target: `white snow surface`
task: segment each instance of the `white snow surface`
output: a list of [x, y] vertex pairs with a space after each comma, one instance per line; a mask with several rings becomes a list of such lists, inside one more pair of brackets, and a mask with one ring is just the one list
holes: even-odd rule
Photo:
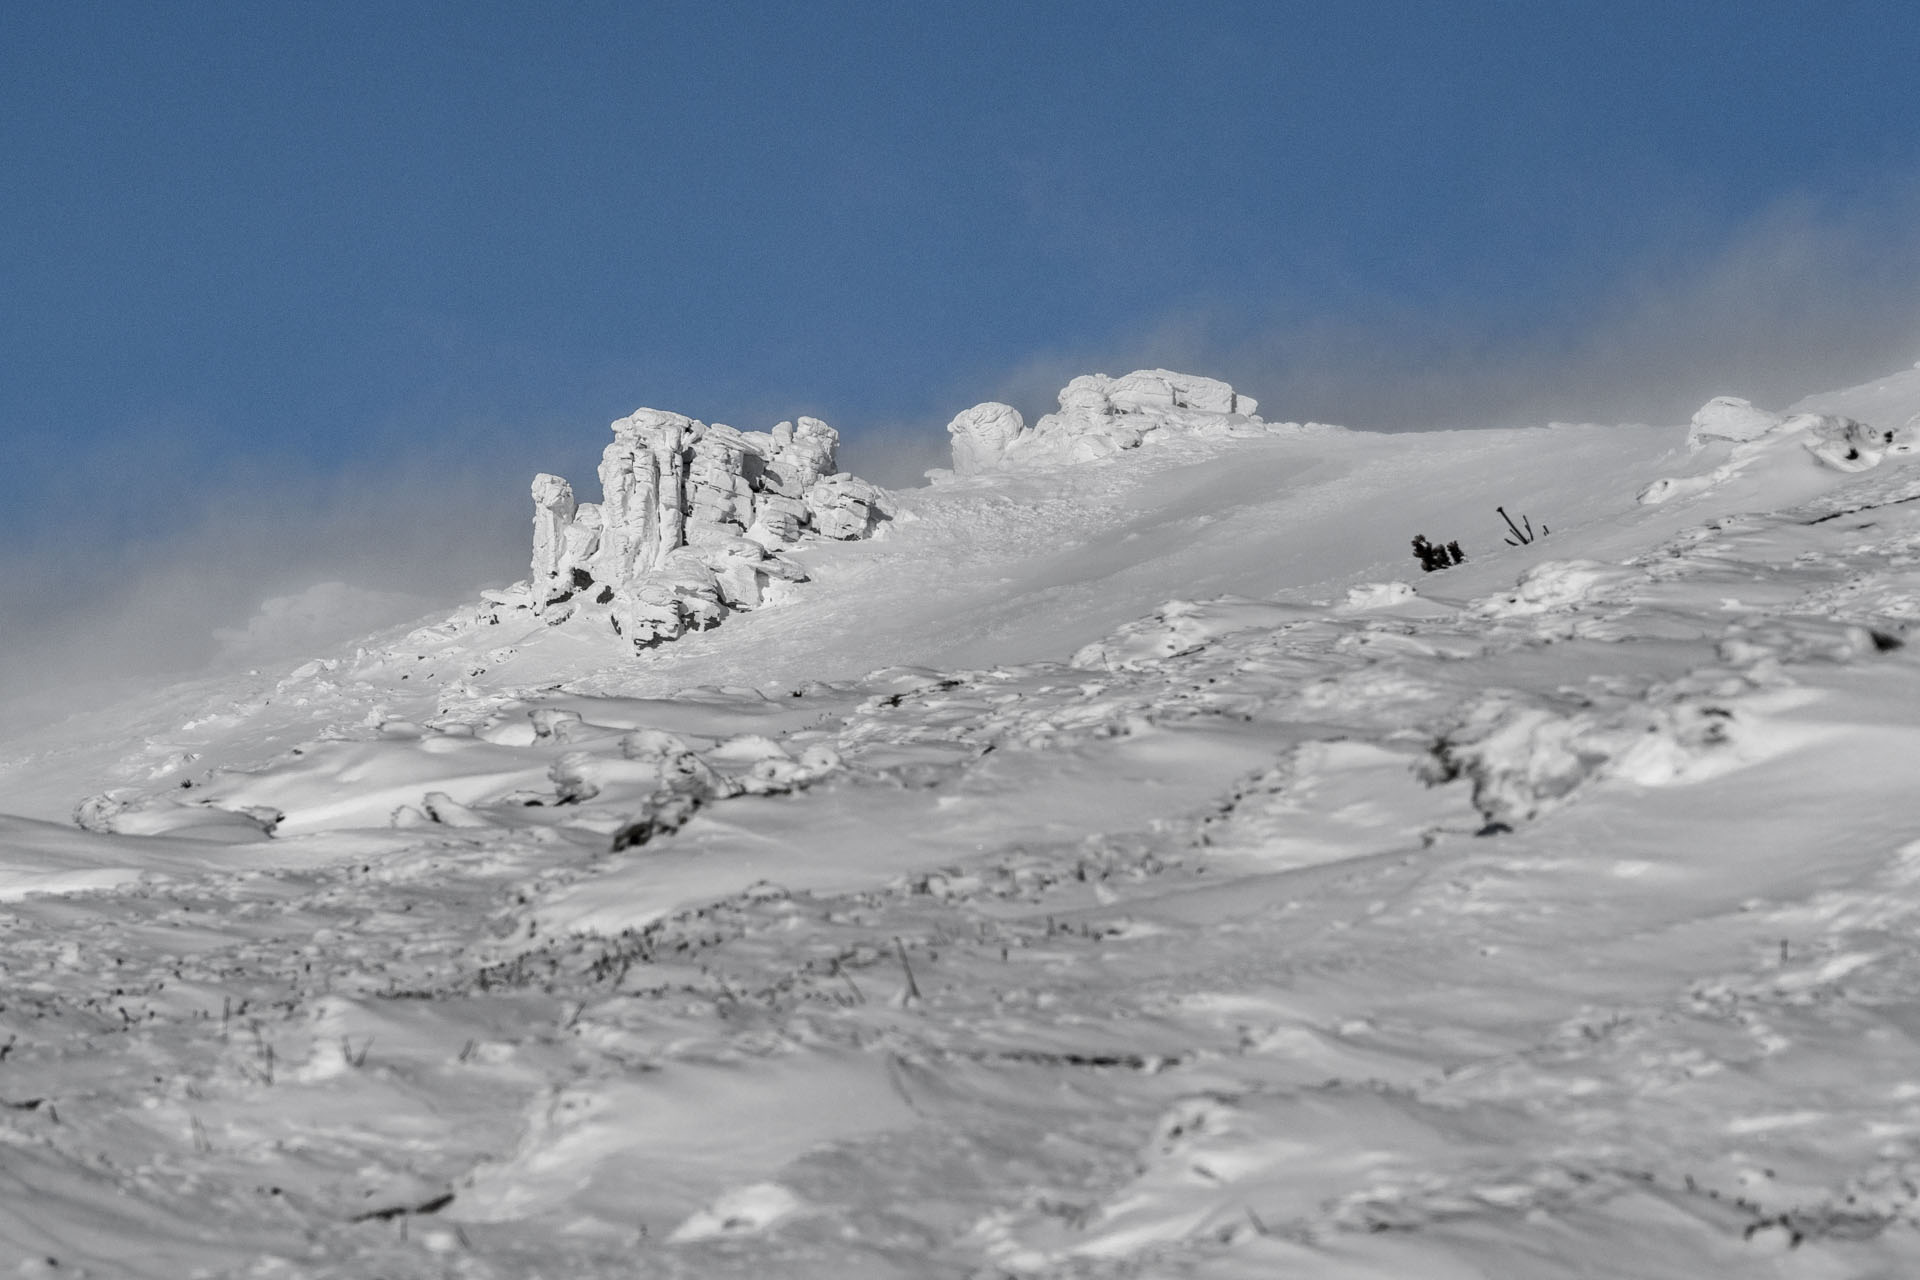
[[[189, 682], [0, 745], [0, 1274], [172, 1277], [1021, 1276], [1843, 1277], [1920, 1275], [1920, 821], [1909, 798], [1920, 739], [1920, 467], [1907, 450], [1920, 373], [1765, 411], [1707, 407], [1692, 425], [1380, 434], [1259, 424], [1227, 385], [1150, 371], [1062, 392], [1090, 422], [1201, 413], [1234, 429], [1151, 431], [1154, 446], [981, 467], [885, 498], [893, 518], [873, 538], [788, 545], [808, 584], [636, 656], [628, 639], [483, 605], [245, 677]], [[956, 435], [979, 459], [1026, 431], [989, 406]], [[1462, 543], [1466, 563], [1425, 574], [1408, 549], [1413, 535]], [[1495, 506], [1550, 532], [1515, 546]], [[539, 547], [557, 565], [570, 525], [553, 514]], [[540, 509], [573, 514], [556, 483]]]

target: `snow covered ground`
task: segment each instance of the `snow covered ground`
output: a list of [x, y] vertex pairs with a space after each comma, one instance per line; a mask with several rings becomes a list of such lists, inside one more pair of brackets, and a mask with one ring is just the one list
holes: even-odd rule
[[[1684, 425], [1378, 435], [1323, 429], [1156, 441], [1094, 462], [963, 476], [902, 494], [881, 537], [795, 551], [812, 579], [777, 603], [636, 657], [600, 633], [460, 614], [244, 680], [200, 681], [0, 742], [0, 1260], [0, 1268], [43, 1275], [400, 1277], [1173, 1275], [1219, 1277], [1829, 1277], [1920, 1275], [1920, 675], [1906, 633], [1920, 611], [1920, 471], [1900, 431], [1920, 407], [1920, 371], [1794, 406], [1856, 417], [1881, 431], [1845, 441], [1796, 420], [1757, 439], [1690, 438]], [[1415, 533], [1464, 545], [1465, 564], [1423, 575], [1407, 547]], [[1552, 532], [1510, 546], [1495, 506]]]

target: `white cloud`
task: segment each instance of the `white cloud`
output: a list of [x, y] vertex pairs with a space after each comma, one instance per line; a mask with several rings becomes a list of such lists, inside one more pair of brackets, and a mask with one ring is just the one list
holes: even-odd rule
[[301, 657], [333, 643], [349, 639], [407, 619], [419, 610], [420, 598], [409, 594], [369, 589], [337, 581], [323, 581], [292, 595], [270, 597], [261, 603], [258, 610], [242, 628], [215, 627], [211, 635], [219, 647], [215, 661], [222, 664], [254, 663]]

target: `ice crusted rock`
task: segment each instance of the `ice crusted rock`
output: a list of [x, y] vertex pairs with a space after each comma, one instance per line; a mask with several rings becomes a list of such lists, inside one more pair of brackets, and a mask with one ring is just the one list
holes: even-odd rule
[[1472, 782], [1472, 802], [1488, 823], [1483, 835], [1510, 830], [1558, 806], [1590, 783], [1611, 777], [1646, 787], [1671, 785], [1739, 768], [1773, 749], [1764, 733], [1756, 744], [1751, 716], [1732, 705], [1684, 698], [1664, 705], [1635, 704], [1604, 711], [1527, 704], [1508, 692], [1490, 692], [1436, 743], [1420, 774], [1430, 786], [1464, 778]]
[[1237, 394], [1229, 384], [1217, 380], [1156, 369], [1136, 372], [1110, 381], [1099, 377], [1076, 379], [1077, 382], [1105, 382], [1104, 395], [1115, 411], [1132, 413], [1186, 409], [1213, 414], [1253, 416], [1258, 406], [1252, 398]]
[[947, 426], [952, 439], [953, 470], [959, 475], [1090, 461], [1140, 446], [1148, 437], [1255, 435], [1298, 428], [1293, 423], [1273, 428], [1256, 417], [1257, 402], [1218, 380], [1158, 369], [1137, 371], [1117, 378], [1098, 373], [1076, 377], [1059, 393], [1059, 412], [1045, 415], [1029, 427], [1014, 408], [997, 402], [984, 402], [960, 413]]
[[754, 457], [757, 472], [759, 459], [740, 432], [721, 423], [707, 427], [694, 438], [688, 463], [688, 537], [721, 537], [743, 533], [753, 517], [753, 486], [748, 477], [748, 457]]
[[827, 423], [807, 416], [766, 432], [744, 432], [661, 410], [642, 408], [610, 425], [614, 437], [599, 465], [602, 502], [579, 503], [568, 481], [542, 472], [532, 483], [534, 537], [530, 581], [522, 587], [488, 593], [483, 612], [493, 621], [522, 608], [554, 625], [592, 618], [642, 648], [717, 624], [730, 612], [762, 606], [772, 582], [805, 582], [805, 571], [779, 552], [811, 538], [854, 539], [871, 536], [892, 513], [884, 490], [837, 470], [837, 433]]
[[962, 411], [946, 426], [951, 440], [953, 469], [957, 474], [968, 475], [996, 469], [1003, 459], [1008, 447], [1027, 429], [1024, 419], [1017, 409], [1003, 403], [989, 401]]
[[568, 535], [577, 515], [578, 507], [571, 486], [561, 477], [546, 473], [535, 475], [532, 485], [532, 497], [535, 505], [531, 585], [538, 608], [569, 593], [572, 585], [570, 579], [563, 583]]
[[164, 836], [228, 843], [247, 843], [270, 838], [285, 815], [267, 806], [247, 806], [231, 809], [207, 802], [185, 802], [166, 794], [146, 794], [123, 789], [86, 797], [75, 808], [72, 821], [82, 829], [101, 834]]
[[1912, 419], [1898, 429], [1886, 429], [1841, 415], [1806, 412], [1780, 416], [1756, 409], [1746, 400], [1721, 396], [1704, 405], [1693, 417], [1689, 440], [1692, 447], [1701, 448], [1706, 440], [1719, 439], [1735, 441], [1734, 460], [1755, 456], [1758, 449], [1796, 439], [1822, 464], [1836, 470], [1851, 472], [1872, 469], [1890, 455], [1910, 454], [1920, 449], [1920, 418]]
[[1850, 472], [1872, 469], [1891, 453], [1912, 453], [1917, 445], [1914, 422], [1898, 430], [1884, 430], [1846, 417], [1828, 414], [1802, 413], [1785, 416], [1762, 411], [1744, 399], [1722, 396], [1711, 400], [1692, 416], [1688, 445], [1697, 450], [1714, 440], [1730, 441], [1740, 445], [1798, 437], [1819, 462], [1833, 469]]
[[1689, 435], [1689, 445], [1694, 448], [1702, 447], [1707, 439], [1720, 439], [1739, 442], [1754, 439], [1772, 430], [1782, 422], [1781, 416], [1757, 408], [1748, 400], [1730, 396], [1719, 396], [1709, 401], [1692, 416]]
[[877, 487], [849, 475], [835, 474], [820, 477], [807, 489], [804, 501], [813, 525], [823, 536], [841, 540], [851, 540], [867, 537], [883, 517], [883, 498]]
[[612, 424], [615, 441], [605, 449], [598, 471], [603, 490], [601, 535], [590, 573], [596, 580], [617, 586], [636, 582], [665, 565], [668, 554], [684, 545], [687, 459], [682, 455], [693, 420], [674, 414], [644, 408]]
[[1920, 433], [1912, 421], [1900, 430], [1883, 430], [1849, 418], [1831, 415], [1800, 414], [1786, 420], [1782, 431], [1801, 430], [1807, 435], [1806, 447], [1821, 464], [1845, 472], [1865, 471], [1878, 466], [1888, 455], [1913, 453], [1920, 444]]
[[773, 450], [765, 460], [762, 487], [771, 492], [788, 497], [802, 497], [815, 481], [836, 472], [837, 433], [823, 421], [808, 417], [800, 417], [797, 425], [786, 422], [778, 423], [772, 430]]
[[1820, 468], [1847, 473], [1871, 470], [1893, 456], [1920, 452], [1920, 414], [1895, 430], [1871, 425], [1841, 415], [1805, 412], [1782, 416], [1759, 411], [1747, 401], [1732, 397], [1717, 397], [1694, 414], [1689, 434], [1689, 446], [1710, 468], [1696, 474], [1656, 479], [1638, 492], [1639, 503], [1653, 505], [1706, 493], [1736, 476], [1761, 468], [1777, 475], [1791, 473], [1809, 455]]

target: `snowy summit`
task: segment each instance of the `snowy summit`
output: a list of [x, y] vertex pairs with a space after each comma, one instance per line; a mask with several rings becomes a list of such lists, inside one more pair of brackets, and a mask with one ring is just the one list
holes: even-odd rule
[[[953, 468], [892, 494], [837, 471], [835, 432], [812, 418], [753, 433], [646, 408], [614, 423], [593, 503], [556, 475], [535, 478], [531, 576], [475, 605], [277, 668], [158, 689], [105, 715], [0, 740], [0, 1272], [124, 1277], [1114, 1276], [1803, 1277], [1920, 1275], [1920, 828], [1907, 797], [1920, 736], [1920, 370], [1772, 410], [1721, 396], [1685, 423], [1387, 434], [1266, 421], [1227, 382], [1155, 370], [1076, 378], [1039, 422], [990, 401], [952, 419]], [[278, 635], [284, 603], [242, 635]]]

